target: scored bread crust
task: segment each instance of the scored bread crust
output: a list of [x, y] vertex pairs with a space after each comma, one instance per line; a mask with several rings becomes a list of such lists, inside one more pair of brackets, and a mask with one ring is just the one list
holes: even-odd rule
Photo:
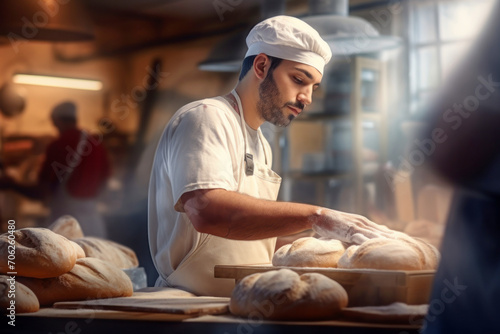
[[439, 253], [435, 247], [421, 240], [402, 235], [399, 239], [380, 238], [376, 238], [368, 240], [360, 245], [355, 245], [349, 246], [338, 262], [338, 268], [355, 269], [374, 269], [397, 270], [421, 270], [436, 269], [439, 261]]
[[59, 218], [47, 227], [52, 231], [65, 237], [71, 240], [80, 238], [84, 237], [83, 232], [79, 223], [75, 218], [69, 215], [64, 215]]
[[133, 293], [133, 288], [131, 280], [122, 270], [115, 266], [100, 259], [87, 257], [78, 259], [73, 269], [69, 272], [53, 278], [40, 279], [24, 277], [17, 277], [17, 280], [32, 290], [38, 298], [40, 305], [44, 306], [48, 306], [60, 301], [72, 301], [131, 296]]
[[[36, 228], [24, 228], [13, 232], [15, 243], [15, 270], [19, 276], [42, 278], [56, 277], [71, 270], [75, 264], [77, 259], [84, 256], [83, 248], [61, 235], [55, 233], [47, 228]], [[4, 273], [10, 272], [8, 260], [9, 250], [13, 249], [8, 238], [9, 234], [5, 233], [0, 236], [0, 273]]]
[[14, 300], [15, 304], [15, 313], [30, 313], [38, 311], [40, 306], [37, 298], [35, 294], [27, 287], [21, 283], [16, 280], [15, 283], [15, 289], [13, 293], [12, 291], [10, 281], [7, 281], [9, 277], [4, 275], [0, 275], [0, 308], [2, 313], [9, 313], [8, 309], [11, 304], [11, 300]]
[[288, 269], [280, 269], [246, 276], [238, 283], [233, 291], [230, 301], [230, 312], [234, 315], [242, 317], [257, 318], [273, 320], [318, 320], [335, 318], [348, 303], [348, 295], [342, 286], [333, 280], [321, 274], [311, 273], [300, 275]]
[[131, 248], [115, 242], [95, 237], [84, 237], [73, 241], [78, 244], [84, 251], [85, 255], [88, 257], [98, 258], [102, 260], [107, 261], [122, 269], [129, 269], [138, 267], [139, 263], [135, 252]]
[[345, 251], [345, 247], [341, 241], [332, 239], [319, 239], [312, 237], [304, 237], [294, 241], [293, 243], [285, 245], [279, 248], [273, 256], [272, 263], [275, 266], [311, 267], [337, 267], [337, 261]]

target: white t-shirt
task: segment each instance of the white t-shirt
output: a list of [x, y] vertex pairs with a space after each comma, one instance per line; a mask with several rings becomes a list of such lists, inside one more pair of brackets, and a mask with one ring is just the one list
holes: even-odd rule
[[[237, 192], [241, 166], [245, 154], [243, 133], [240, 124], [240, 117], [221, 96], [190, 103], [177, 111], [173, 116], [160, 138], [152, 168], [149, 188], [148, 223], [150, 248], [155, 266], [163, 279], [171, 274], [188, 255], [195, 250], [203, 234], [196, 231], [186, 214], [175, 211], [174, 206], [184, 193], [199, 189], [212, 189], [219, 188]], [[270, 166], [272, 161], [270, 145], [260, 133], [260, 129], [254, 130], [247, 126], [248, 150], [257, 160]], [[268, 155], [266, 160], [263, 149], [263, 144]], [[198, 205], [207, 205], [201, 201]]]

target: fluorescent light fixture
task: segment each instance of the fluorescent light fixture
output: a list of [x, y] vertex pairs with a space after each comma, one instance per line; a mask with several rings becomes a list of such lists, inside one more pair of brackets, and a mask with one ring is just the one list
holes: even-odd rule
[[18, 84], [23, 84], [43, 86], [65, 88], [85, 90], [97, 91], [102, 89], [102, 85], [101, 81], [84, 79], [68, 78], [48, 76], [39, 75], [21, 74], [14, 74], [12, 81]]

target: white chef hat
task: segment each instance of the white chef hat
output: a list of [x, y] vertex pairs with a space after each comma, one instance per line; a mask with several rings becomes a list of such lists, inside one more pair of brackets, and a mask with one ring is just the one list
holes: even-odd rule
[[325, 66], [331, 58], [332, 54], [330, 47], [321, 37], [317, 31], [305, 22], [295, 17], [281, 15], [269, 18], [259, 23], [251, 30], [246, 39], [248, 50], [245, 57], [264, 53], [270, 56], [302, 63], [312, 66], [322, 74]]

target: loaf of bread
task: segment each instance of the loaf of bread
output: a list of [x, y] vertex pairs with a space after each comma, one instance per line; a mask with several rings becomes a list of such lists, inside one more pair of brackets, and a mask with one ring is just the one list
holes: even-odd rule
[[272, 263], [275, 266], [313, 267], [328, 267], [333, 268], [337, 267], [338, 260], [345, 251], [345, 247], [341, 241], [332, 239], [319, 239], [312, 237], [305, 237], [295, 240], [293, 243], [282, 246], [273, 256]]
[[49, 306], [56, 302], [63, 301], [76, 301], [81, 300], [131, 296], [133, 292], [132, 283], [127, 275], [120, 269], [112, 264], [96, 258], [87, 258], [78, 259], [73, 269], [69, 272], [53, 278], [42, 279], [22, 277], [17, 277], [18, 281], [25, 285], [34, 292], [42, 306]]
[[[0, 308], [2, 313], [11, 313], [10, 308], [14, 308], [14, 314], [21, 313], [29, 313], [39, 311], [39, 302], [35, 294], [27, 287], [9, 276], [0, 275]], [[14, 304], [11, 304], [13, 300]]]
[[100, 259], [109, 262], [122, 269], [127, 269], [136, 268], [139, 263], [136, 255], [134, 251], [128, 247], [109, 240], [102, 239], [95, 237], [86, 237], [74, 240], [84, 251], [86, 256]]
[[[15, 243], [15, 270], [19, 276], [42, 278], [56, 277], [71, 270], [75, 264], [77, 259], [85, 256], [83, 249], [75, 243], [62, 236], [51, 231], [45, 228], [24, 228], [13, 232]], [[4, 274], [11, 271], [8, 267], [8, 258], [9, 250], [14, 248], [9, 243], [9, 233], [5, 233], [0, 236], [0, 274]]]
[[74, 239], [83, 238], [84, 236], [83, 232], [79, 223], [75, 218], [69, 215], [64, 215], [51, 224], [48, 228], [54, 232], [63, 236], [71, 240]]
[[276, 320], [318, 320], [335, 318], [348, 303], [348, 295], [342, 286], [333, 280], [323, 275], [316, 273], [309, 273], [300, 275], [288, 269], [280, 269], [246, 276], [235, 286], [230, 299], [230, 312], [237, 316], [243, 317]]
[[403, 237], [398, 239], [380, 238], [371, 239], [360, 245], [351, 245], [340, 258], [338, 262], [338, 267], [350, 269], [356, 268], [361, 269], [409, 270], [417, 270], [436, 269], [439, 259], [439, 253], [436, 248], [427, 243], [417, 239], [409, 237]]

